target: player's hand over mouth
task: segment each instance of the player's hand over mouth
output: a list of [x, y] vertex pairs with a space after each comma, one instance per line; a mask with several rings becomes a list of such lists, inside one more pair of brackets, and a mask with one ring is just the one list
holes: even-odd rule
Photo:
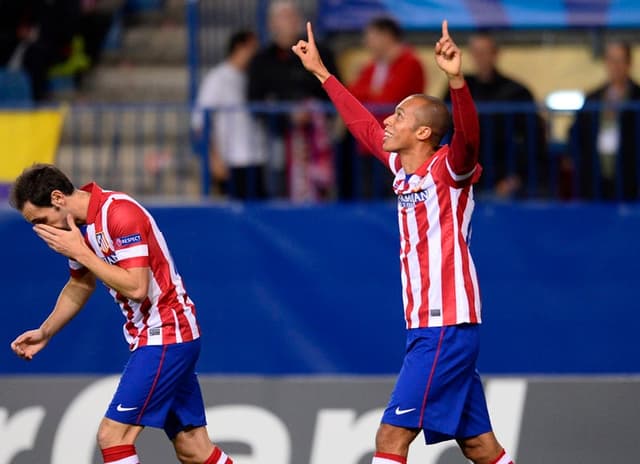
[[65, 230], [44, 224], [36, 224], [33, 229], [36, 233], [51, 249], [72, 259], [76, 259], [80, 254], [90, 251], [85, 242], [80, 231], [76, 225], [73, 217], [69, 214], [67, 219], [69, 230]]

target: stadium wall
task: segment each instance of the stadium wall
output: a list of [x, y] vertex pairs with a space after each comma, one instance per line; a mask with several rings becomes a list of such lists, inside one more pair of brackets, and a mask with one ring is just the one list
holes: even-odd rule
[[[397, 217], [393, 204], [334, 205], [313, 207], [239, 205], [150, 208], [164, 233], [198, 312], [204, 335], [204, 351], [199, 370], [212, 374], [361, 374], [384, 375], [397, 372], [403, 353], [404, 328], [399, 275]], [[640, 346], [636, 343], [637, 284], [640, 256], [636, 235], [640, 227], [640, 206], [572, 205], [521, 205], [481, 203], [474, 216], [471, 245], [479, 275], [483, 301], [483, 345], [479, 368], [493, 374], [617, 374], [640, 373]], [[66, 259], [51, 252], [16, 212], [0, 209], [0, 230], [2, 238], [3, 287], [11, 296], [8, 318], [0, 326], [0, 339], [7, 343], [23, 330], [38, 325], [48, 312], [68, 277]], [[14, 374], [51, 373], [101, 374], [119, 372], [128, 354], [120, 328], [123, 318], [105, 290], [100, 287], [83, 312], [31, 363], [22, 362], [6, 349], [0, 350], [0, 372]]]

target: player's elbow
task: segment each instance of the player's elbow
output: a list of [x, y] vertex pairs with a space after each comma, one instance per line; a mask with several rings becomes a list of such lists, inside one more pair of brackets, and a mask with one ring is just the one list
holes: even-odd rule
[[128, 269], [128, 283], [125, 296], [134, 301], [139, 303], [143, 301], [147, 298], [149, 290], [149, 285], [150, 277], [148, 268], [141, 268]]
[[140, 303], [146, 299], [148, 295], [148, 284], [142, 284], [137, 287], [133, 289], [129, 292], [128, 298], [138, 303]]
[[94, 275], [90, 272], [86, 272], [85, 274], [79, 277], [74, 277], [72, 276], [69, 283], [75, 288], [87, 293], [90, 294], [94, 292], [97, 286], [96, 279]]
[[94, 278], [89, 281], [84, 283], [85, 288], [88, 293], [92, 293], [96, 290], [97, 286], [96, 279]]
[[144, 301], [148, 294], [137, 291], [134, 291], [127, 295], [128, 299], [129, 299], [137, 303], [141, 303]]

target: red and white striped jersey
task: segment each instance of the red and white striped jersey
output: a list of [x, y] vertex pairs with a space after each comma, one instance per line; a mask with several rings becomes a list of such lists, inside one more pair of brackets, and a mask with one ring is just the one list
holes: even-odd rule
[[[130, 300], [113, 289], [108, 289], [121, 309], [126, 319], [123, 329], [124, 335], [132, 350], [145, 345], [164, 345], [190, 341], [199, 338], [200, 332], [194, 304], [186, 293], [181, 277], [177, 271], [163, 235], [150, 213], [132, 198], [124, 193], [102, 190], [95, 182], [80, 188], [91, 193], [85, 233], [85, 241], [95, 254], [107, 263], [124, 268], [149, 267], [149, 288], [147, 297], [141, 302]], [[82, 264], [69, 259], [71, 274], [77, 277], [89, 271]]]
[[[464, 182], [459, 186], [454, 185], [462, 179], [448, 168], [446, 154], [450, 147], [444, 146], [429, 161], [408, 178], [403, 168], [398, 169], [392, 164], [395, 173], [394, 190], [398, 197], [398, 216], [400, 235], [400, 258], [403, 301], [407, 328], [430, 327], [468, 323], [477, 323], [481, 321], [481, 306], [478, 282], [475, 267], [468, 246], [471, 216], [474, 208], [473, 190], [470, 182]], [[389, 157], [392, 163], [395, 156]]]
[[400, 246], [401, 278], [406, 328], [434, 327], [481, 322], [481, 300], [476, 271], [468, 246], [471, 218], [474, 208], [473, 185], [479, 178], [482, 169], [478, 164], [465, 174], [457, 174], [452, 167], [454, 161], [466, 160], [476, 164], [478, 149], [479, 130], [476, 110], [467, 87], [451, 90], [455, 131], [451, 144], [443, 146], [412, 174], [408, 175], [402, 167], [398, 154], [385, 152], [382, 147], [384, 133], [378, 122], [333, 76], [324, 83], [325, 89], [356, 139], [388, 166], [395, 175], [393, 187], [397, 197]]

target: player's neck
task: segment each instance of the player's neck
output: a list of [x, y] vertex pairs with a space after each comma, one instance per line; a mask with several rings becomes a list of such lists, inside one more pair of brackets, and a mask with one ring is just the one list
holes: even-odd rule
[[86, 223], [91, 195], [90, 193], [85, 191], [76, 189], [67, 199], [67, 203], [69, 211], [78, 222], [84, 224]]
[[432, 157], [435, 151], [432, 147], [426, 147], [420, 150], [416, 149], [403, 151], [397, 151], [400, 158], [401, 164], [406, 174], [413, 174], [425, 163]]

